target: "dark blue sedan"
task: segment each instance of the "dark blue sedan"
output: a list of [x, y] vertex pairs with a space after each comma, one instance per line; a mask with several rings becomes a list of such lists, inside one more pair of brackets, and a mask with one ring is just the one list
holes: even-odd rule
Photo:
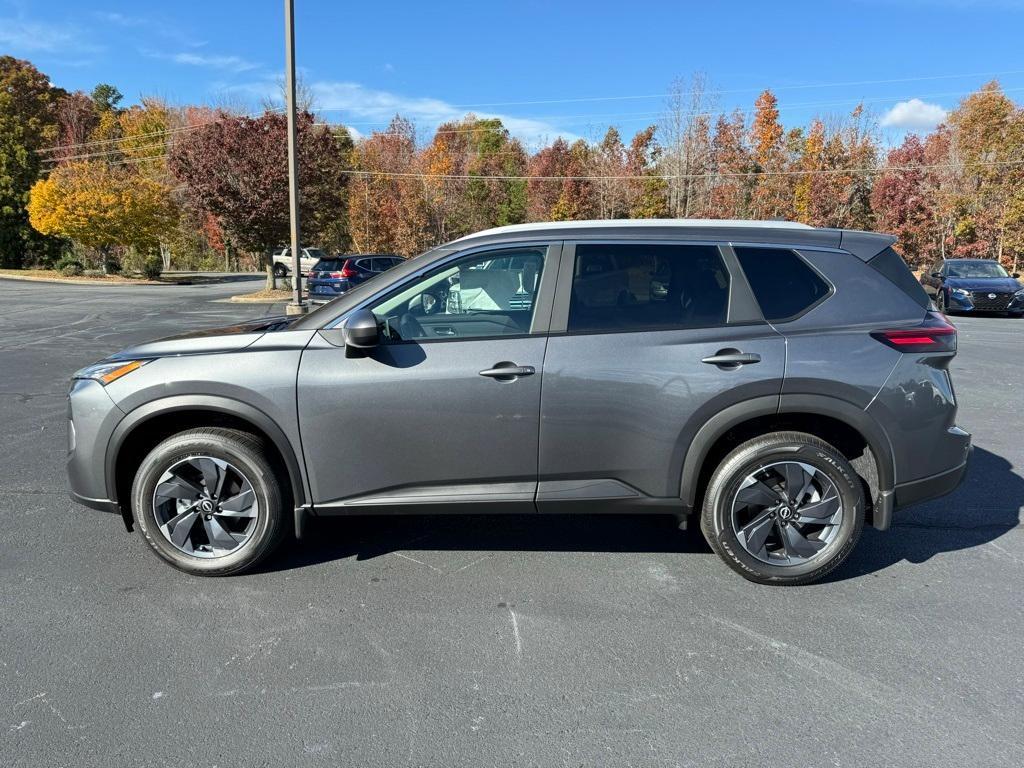
[[351, 288], [401, 263], [404, 259], [393, 254], [361, 254], [359, 255], [342, 255], [320, 259], [309, 273], [308, 283], [309, 297], [311, 302], [326, 302], [341, 295]]
[[980, 313], [997, 312], [1024, 317], [1024, 286], [1018, 281], [1019, 273], [1011, 275], [995, 260], [977, 259], [947, 259], [934, 264], [921, 278], [921, 283], [932, 297], [940, 311], [950, 313]]

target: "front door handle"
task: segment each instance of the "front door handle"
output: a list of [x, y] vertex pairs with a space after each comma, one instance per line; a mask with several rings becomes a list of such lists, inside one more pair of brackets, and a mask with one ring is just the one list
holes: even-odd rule
[[761, 359], [760, 355], [756, 353], [744, 353], [738, 350], [729, 348], [720, 350], [714, 355], [703, 358], [701, 362], [707, 364], [715, 365], [723, 369], [732, 370], [744, 365], [759, 363]]
[[536, 372], [534, 366], [519, 366], [514, 363], [505, 361], [497, 363], [494, 367], [480, 371], [478, 375], [496, 379], [500, 381], [512, 381], [519, 377], [532, 375]]

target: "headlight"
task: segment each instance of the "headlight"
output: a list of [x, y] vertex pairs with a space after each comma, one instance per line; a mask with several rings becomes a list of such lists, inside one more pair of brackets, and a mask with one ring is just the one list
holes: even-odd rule
[[953, 294], [958, 296], [965, 297], [970, 297], [970, 292], [964, 289], [960, 288], [955, 288], [951, 290]]
[[81, 369], [73, 375], [73, 379], [92, 379], [102, 384], [107, 385], [150, 362], [150, 360], [135, 360], [100, 363]]

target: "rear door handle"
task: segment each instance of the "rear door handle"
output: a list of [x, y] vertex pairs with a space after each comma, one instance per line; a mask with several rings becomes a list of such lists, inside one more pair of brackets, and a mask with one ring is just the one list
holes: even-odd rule
[[534, 366], [520, 366], [507, 362], [498, 363], [492, 368], [479, 371], [479, 375], [505, 381], [511, 381], [519, 377], [532, 375], [536, 372]]
[[701, 362], [707, 364], [715, 365], [721, 368], [728, 369], [734, 369], [744, 365], [759, 363], [762, 357], [756, 353], [744, 353], [735, 349], [724, 349], [719, 351], [714, 355], [703, 358]]

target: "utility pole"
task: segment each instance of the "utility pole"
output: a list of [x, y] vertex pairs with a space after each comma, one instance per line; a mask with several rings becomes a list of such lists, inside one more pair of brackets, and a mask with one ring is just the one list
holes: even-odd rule
[[307, 307], [302, 298], [301, 246], [298, 180], [297, 132], [296, 119], [296, 82], [294, 16], [294, 0], [285, 0], [286, 98], [288, 141], [290, 234], [292, 261], [293, 300], [286, 308], [287, 315], [300, 315], [306, 313]]

